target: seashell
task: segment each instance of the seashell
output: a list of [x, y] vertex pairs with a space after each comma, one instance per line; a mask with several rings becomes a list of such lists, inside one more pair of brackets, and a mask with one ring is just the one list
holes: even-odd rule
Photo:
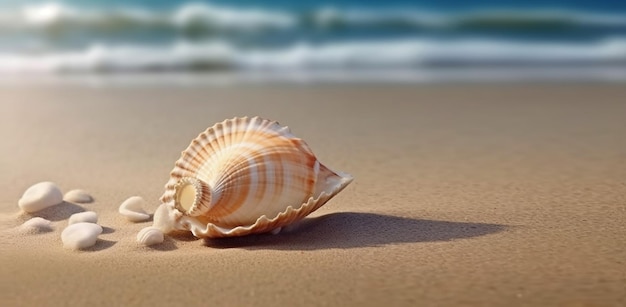
[[81, 222], [93, 223], [97, 223], [98, 218], [96, 213], [92, 211], [87, 211], [85, 212], [76, 213], [72, 215], [71, 215], [68, 221], [68, 224], [73, 224]]
[[39, 217], [34, 217], [23, 223], [20, 227], [21, 230], [26, 233], [41, 233], [51, 231], [53, 230], [53, 226], [52, 222], [43, 218]]
[[80, 222], [78, 223], [72, 224], [65, 228], [62, 233], [61, 236], [62, 241], [65, 248], [78, 249], [82, 249], [90, 247], [96, 244], [97, 238], [102, 232], [103, 230], [101, 226], [93, 223]]
[[29, 213], [33, 213], [47, 208], [62, 203], [63, 201], [63, 195], [57, 185], [51, 182], [40, 182], [28, 188], [18, 202], [18, 206], [25, 212]]
[[[292, 134], [288, 127], [282, 127], [276, 122], [255, 117], [251, 118], [244, 117], [226, 120], [211, 127], [194, 139], [175, 164], [161, 200], [168, 213], [160, 213], [159, 222], [156, 226], [163, 230], [189, 230], [197, 237], [226, 237], [268, 232], [279, 232], [281, 227], [300, 220], [320, 207], [348, 185], [354, 179], [349, 174], [333, 171], [320, 163], [306, 143]], [[169, 221], [169, 227], [163, 225]]]
[[153, 226], [160, 229], [162, 232], [167, 233], [174, 231], [173, 224], [174, 226], [174, 220], [176, 215], [174, 211], [169, 210], [167, 204], [161, 204], [156, 210], [153, 217]]
[[64, 200], [75, 203], [89, 203], [93, 202], [93, 198], [90, 194], [83, 190], [77, 189], [69, 191], [64, 195]]
[[164, 240], [164, 235], [162, 231], [156, 227], [151, 226], [144, 228], [138, 233], [137, 238], [137, 242], [144, 245], [148, 246], [162, 243]]
[[138, 196], [134, 196], [129, 198], [122, 203], [119, 208], [119, 213], [125, 216], [129, 221], [134, 222], [141, 222], [150, 219], [150, 215], [144, 211], [142, 207], [146, 203], [144, 199]]

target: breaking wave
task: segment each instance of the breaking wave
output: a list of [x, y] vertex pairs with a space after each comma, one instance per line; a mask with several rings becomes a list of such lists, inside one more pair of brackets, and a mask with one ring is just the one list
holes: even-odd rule
[[131, 45], [93, 45], [82, 50], [35, 53], [0, 53], [0, 73], [43, 73], [157, 71], [203, 71], [226, 70], [248, 71], [253, 70], [280, 71], [340, 69], [344, 70], [401, 68], [406, 69], [418, 69], [426, 67], [493, 66], [513, 66], [526, 67], [534, 65], [541, 66], [578, 65], [626, 65], [626, 38], [613, 38], [591, 43], [534, 43], [479, 39], [471, 39], [447, 41], [423, 39], [347, 41], [331, 42], [322, 44], [300, 43], [284, 47], [266, 48], [242, 48], [225, 41], [214, 41], [202, 43], [180, 41], [167, 46]]
[[347, 9], [324, 7], [310, 11], [298, 12], [253, 8], [238, 8], [202, 3], [186, 3], [172, 9], [164, 10], [127, 7], [95, 8], [77, 7], [56, 3], [45, 3], [34, 5], [27, 5], [17, 8], [0, 10], [0, 31], [23, 30], [43, 31], [48, 30], [61, 31], [65, 28], [69, 31], [78, 28], [94, 31], [123, 31], [130, 28], [183, 30], [244, 31], [299, 29], [331, 29], [339, 27], [377, 28], [384, 27], [415, 29], [462, 29], [553, 28], [571, 28], [590, 27], [626, 29], [626, 15], [620, 14], [595, 13], [560, 10], [536, 10], [530, 11], [488, 10], [452, 13], [440, 13], [414, 9], [389, 9], [385, 10]]

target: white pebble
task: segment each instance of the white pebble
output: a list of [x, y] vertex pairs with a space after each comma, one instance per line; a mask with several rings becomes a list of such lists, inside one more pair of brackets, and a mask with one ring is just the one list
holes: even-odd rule
[[38, 233], [50, 231], [54, 228], [53, 227], [52, 222], [43, 218], [39, 217], [35, 217], [30, 219], [21, 225], [20, 228], [23, 232], [32, 233]]
[[93, 202], [93, 198], [90, 194], [83, 190], [77, 189], [67, 192], [64, 196], [64, 200], [75, 203], [89, 203]]
[[144, 245], [148, 246], [161, 243], [164, 241], [164, 237], [163, 233], [160, 229], [155, 227], [150, 226], [145, 228], [144, 228], [138, 233], [137, 238], [137, 242]]
[[18, 202], [18, 206], [25, 212], [30, 213], [36, 212], [63, 202], [63, 196], [59, 188], [53, 182], [40, 182], [28, 188]]
[[118, 211], [130, 221], [133, 222], [141, 222], [150, 219], [150, 215], [146, 213], [143, 209], [144, 204], [146, 203], [144, 199], [138, 196], [133, 196], [124, 201], [120, 206]]
[[73, 214], [69, 219], [68, 223], [69, 225], [81, 222], [93, 223], [97, 223], [98, 218], [96, 213], [92, 211], [85, 211], [87, 212], [82, 212]]
[[170, 211], [168, 209], [166, 204], [161, 204], [156, 210], [153, 217], [153, 226], [160, 229], [162, 232], [167, 233], [171, 232], [173, 229], [173, 219], [170, 215]]
[[80, 222], [78, 223], [72, 224], [63, 230], [61, 237], [63, 244], [65, 248], [77, 249], [81, 249], [90, 247], [96, 244], [97, 238], [102, 232], [103, 230], [101, 226], [93, 223]]

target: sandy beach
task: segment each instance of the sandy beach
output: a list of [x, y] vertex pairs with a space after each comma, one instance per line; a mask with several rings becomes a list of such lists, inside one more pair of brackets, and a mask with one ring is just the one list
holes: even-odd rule
[[[0, 306], [447, 306], [626, 306], [626, 87], [622, 85], [499, 85], [336, 86], [138, 87], [92, 87], [74, 85], [2, 87], [0, 95]], [[136, 234], [152, 222], [129, 223], [117, 211], [119, 205], [130, 196], [142, 196], [151, 204], [145, 209], [153, 214], [175, 161], [196, 135], [218, 121], [242, 115], [267, 117], [290, 127], [295, 135], [304, 139], [326, 166], [353, 174], [355, 182], [291, 231], [277, 235], [261, 235], [220, 240], [200, 240], [190, 236], [167, 237], [163, 244], [147, 247], [137, 245]], [[25, 189], [40, 181], [55, 181], [63, 192], [79, 188], [90, 192], [96, 201], [89, 204], [66, 203], [34, 214], [20, 213], [17, 203]], [[104, 230], [95, 246], [83, 251], [64, 249], [60, 237], [72, 212], [95, 211]], [[21, 233], [15, 228], [34, 215], [53, 221], [55, 230], [37, 235]]]

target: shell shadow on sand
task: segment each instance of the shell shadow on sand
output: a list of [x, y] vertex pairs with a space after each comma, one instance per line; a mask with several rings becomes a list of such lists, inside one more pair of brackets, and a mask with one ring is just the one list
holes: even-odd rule
[[116, 241], [107, 240], [101, 239], [99, 238], [96, 242], [96, 244], [90, 247], [83, 250], [83, 251], [92, 252], [101, 251], [112, 247], [118, 242]]
[[447, 241], [459, 239], [467, 239], [498, 232], [505, 230], [508, 226], [495, 224], [441, 221], [417, 219], [369, 213], [343, 212], [330, 214], [314, 218], [307, 218], [292, 228], [277, 235], [264, 234], [230, 238], [212, 239], [205, 239], [205, 246], [217, 248], [271, 249], [286, 250], [309, 250], [339, 248], [353, 248], [383, 246], [389, 244], [427, 242]]
[[40, 217], [52, 221], [59, 221], [68, 219], [73, 214], [86, 211], [83, 207], [70, 202], [63, 201], [63, 202], [57, 205], [32, 213], [24, 213], [22, 219], [27, 220], [33, 217]]
[[175, 241], [172, 237], [168, 236], [164, 236], [164, 240], [165, 241], [160, 244], [151, 245], [144, 248], [161, 251], [170, 251], [178, 249], [177, 245], [176, 244], [176, 240], [180, 239], [181, 238], [177, 236]]

